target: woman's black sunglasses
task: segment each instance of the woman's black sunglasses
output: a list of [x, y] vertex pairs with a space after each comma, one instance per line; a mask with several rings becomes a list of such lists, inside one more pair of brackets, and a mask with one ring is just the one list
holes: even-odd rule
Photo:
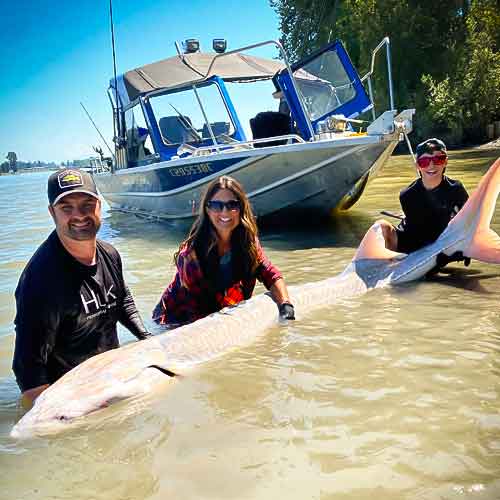
[[240, 209], [240, 202], [237, 200], [230, 200], [226, 202], [218, 200], [212, 200], [208, 201], [206, 205], [208, 209], [212, 210], [216, 212], [222, 212], [224, 207], [229, 211], [236, 211]]

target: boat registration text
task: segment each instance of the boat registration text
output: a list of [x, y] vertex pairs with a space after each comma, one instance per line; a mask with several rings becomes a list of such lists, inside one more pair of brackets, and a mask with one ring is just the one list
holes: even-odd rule
[[204, 174], [209, 173], [213, 171], [209, 163], [203, 163], [201, 164], [184, 166], [182, 167], [178, 167], [169, 169], [170, 174], [173, 176], [189, 176], [199, 174]]

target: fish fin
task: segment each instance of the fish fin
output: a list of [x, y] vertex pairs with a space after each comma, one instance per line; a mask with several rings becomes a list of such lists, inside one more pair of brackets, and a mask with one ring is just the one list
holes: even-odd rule
[[464, 205], [460, 211], [451, 221], [448, 226], [451, 230], [456, 226], [461, 226], [469, 227], [470, 235], [462, 251], [465, 256], [481, 261], [491, 263], [500, 263], [500, 236], [489, 227], [496, 208], [496, 203], [500, 190], [500, 158], [498, 158], [488, 170], [481, 180], [478, 186]]
[[378, 222], [374, 223], [363, 238], [354, 256], [353, 260], [355, 261], [363, 259], [391, 259], [401, 255], [400, 253], [388, 249], [385, 245], [385, 239], [383, 234], [382, 225]]
[[489, 229], [486, 231], [481, 231], [475, 234], [471, 243], [466, 250], [465, 248], [464, 254], [471, 258], [484, 262], [491, 263], [500, 264], [500, 237], [494, 230]]
[[496, 207], [496, 203], [500, 190], [500, 158], [498, 158], [490, 168], [486, 175], [486, 180], [484, 184], [481, 204], [479, 218], [476, 231], [478, 233], [492, 232], [498, 239], [498, 236], [490, 230], [490, 224]]
[[500, 158], [498, 158], [483, 176], [477, 187], [462, 208], [449, 224], [451, 226], [462, 224], [472, 224], [477, 232], [485, 231], [489, 230], [490, 223], [496, 207], [496, 202], [500, 189]]

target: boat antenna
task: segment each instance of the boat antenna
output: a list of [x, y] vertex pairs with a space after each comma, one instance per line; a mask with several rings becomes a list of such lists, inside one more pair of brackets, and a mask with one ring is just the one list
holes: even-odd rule
[[87, 116], [91, 122], [101, 138], [104, 143], [110, 152], [113, 158], [115, 157], [115, 156], [102, 134], [93, 120], [89, 113], [81, 101], [80, 103]]
[[114, 73], [114, 78], [115, 100], [115, 107], [114, 111], [115, 115], [113, 120], [113, 124], [114, 138], [116, 141], [117, 132], [116, 128], [117, 123], [118, 107], [118, 98], [117, 81], [116, 60], [115, 45], [114, 28], [113, 17], [112, 0], [109, 1], [110, 19], [110, 23], [112, 46], [113, 65]]

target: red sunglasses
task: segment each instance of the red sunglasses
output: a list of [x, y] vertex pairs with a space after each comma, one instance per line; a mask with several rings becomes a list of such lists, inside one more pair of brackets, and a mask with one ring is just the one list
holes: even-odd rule
[[439, 154], [441, 155], [429, 156], [423, 156], [416, 159], [417, 165], [421, 168], [426, 168], [430, 166], [431, 162], [436, 166], [443, 166], [446, 162], [447, 158], [447, 154]]

